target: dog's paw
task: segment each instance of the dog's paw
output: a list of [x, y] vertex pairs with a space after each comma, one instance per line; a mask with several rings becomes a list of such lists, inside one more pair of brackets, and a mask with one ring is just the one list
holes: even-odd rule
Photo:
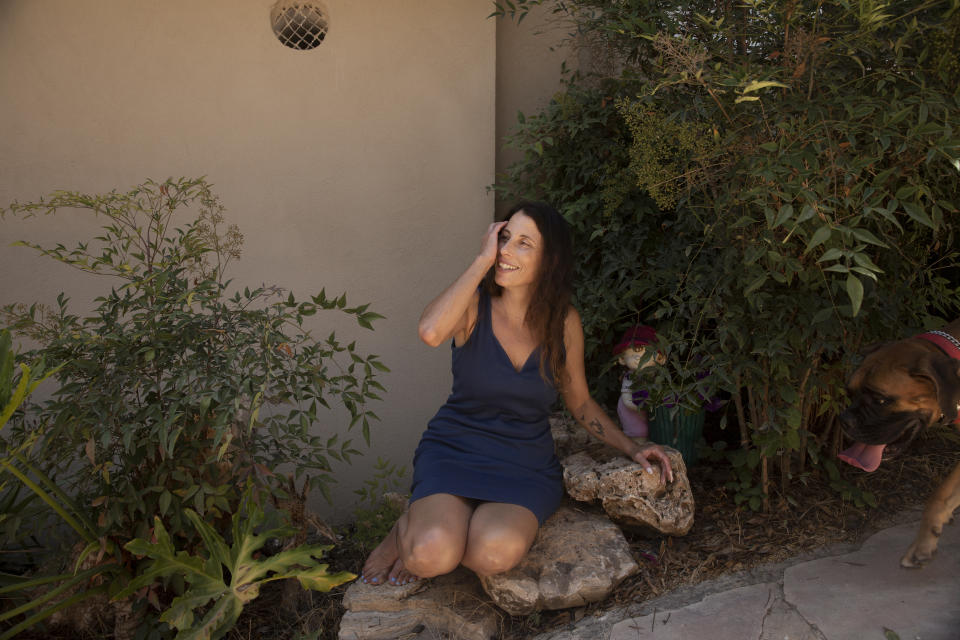
[[929, 561], [930, 557], [923, 558], [919, 557], [913, 551], [909, 551], [900, 559], [900, 565], [902, 568], [915, 569], [921, 569]]
[[913, 543], [901, 559], [900, 563], [901, 567], [919, 569], [928, 563], [936, 552], [937, 544], [936, 538], [932, 536], [922, 540], [919, 539]]

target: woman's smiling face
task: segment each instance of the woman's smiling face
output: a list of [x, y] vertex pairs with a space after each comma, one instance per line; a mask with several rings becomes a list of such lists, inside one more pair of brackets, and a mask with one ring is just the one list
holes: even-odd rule
[[495, 271], [495, 283], [502, 287], [532, 286], [536, 283], [543, 251], [543, 240], [535, 221], [521, 211], [514, 214], [500, 232], [499, 247]]

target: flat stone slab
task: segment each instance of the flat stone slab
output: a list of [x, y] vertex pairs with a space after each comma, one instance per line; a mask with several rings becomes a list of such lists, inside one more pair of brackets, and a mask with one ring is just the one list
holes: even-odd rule
[[376, 586], [356, 582], [347, 589], [343, 602], [347, 611], [341, 620], [338, 638], [342, 640], [393, 640], [400, 637], [417, 637], [418, 633], [430, 638], [446, 636], [467, 640], [488, 640], [496, 635], [500, 627], [502, 614], [498, 612], [481, 588], [475, 573], [461, 567], [450, 574], [401, 586], [384, 585]]
[[911, 523], [882, 531], [869, 538], [858, 551], [845, 555], [811, 561], [786, 569], [784, 577], [784, 593], [805, 619], [814, 624], [828, 640], [859, 640], [863, 638], [883, 638], [883, 628], [893, 630], [903, 640], [958, 640], [960, 636], [960, 526], [956, 523], [944, 527], [937, 553], [929, 565], [921, 569], [904, 569], [899, 566], [900, 557], [913, 540], [917, 524]]
[[562, 506], [541, 528], [531, 549], [517, 567], [505, 573], [481, 578], [481, 584], [494, 603], [512, 615], [525, 615], [535, 611], [568, 608], [602, 600], [625, 578], [636, 572], [639, 568], [620, 529], [604, 516]]
[[[586, 618], [568, 628], [536, 636], [535, 640], [836, 640], [960, 640], [960, 524], [946, 526], [940, 540], [940, 550], [929, 567], [918, 570], [900, 569], [899, 559], [912, 540], [918, 522], [885, 529], [866, 540], [858, 550], [743, 574], [720, 579], [706, 595], [700, 594], [686, 604], [669, 594], [652, 602], [632, 604], [628, 609], [640, 608], [643, 615], [628, 616], [627, 609], [612, 610], [595, 619]], [[743, 584], [758, 573], [763, 576], [757, 584]], [[655, 608], [659, 601], [671, 602], [662, 609]]]
[[622, 621], [613, 627], [609, 636], [610, 640], [701, 640], [726, 638], [748, 639], [761, 638], [764, 617], [768, 607], [775, 599], [775, 594], [779, 589], [777, 584], [757, 584], [707, 597], [702, 601], [678, 610], [653, 613], [649, 615]]

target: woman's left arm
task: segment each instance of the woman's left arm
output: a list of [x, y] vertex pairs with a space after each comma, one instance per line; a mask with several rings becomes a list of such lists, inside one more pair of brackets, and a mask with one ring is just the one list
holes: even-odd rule
[[659, 463], [667, 481], [673, 482], [672, 469], [667, 455], [659, 445], [651, 443], [641, 446], [624, 434], [620, 428], [590, 396], [584, 370], [584, 341], [582, 325], [579, 314], [574, 308], [570, 306], [565, 323], [565, 347], [566, 351], [565, 366], [566, 379], [562, 387], [562, 392], [565, 404], [574, 417], [581, 426], [607, 444], [623, 452], [633, 460], [643, 465], [647, 473], [653, 473], [652, 463]]

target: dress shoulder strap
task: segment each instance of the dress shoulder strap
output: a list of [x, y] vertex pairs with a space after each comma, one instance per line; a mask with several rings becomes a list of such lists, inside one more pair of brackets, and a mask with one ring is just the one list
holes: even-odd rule
[[489, 332], [490, 320], [490, 298], [482, 284], [478, 289], [479, 296], [478, 301], [477, 314], [470, 332], [465, 342], [461, 345], [456, 345], [454, 340], [451, 344], [452, 348], [457, 349], [471, 343], [477, 342], [480, 335]]
[[481, 331], [486, 332], [490, 332], [492, 307], [491, 298], [485, 287], [479, 286], [479, 296], [476, 326], [474, 334], [479, 334]]

